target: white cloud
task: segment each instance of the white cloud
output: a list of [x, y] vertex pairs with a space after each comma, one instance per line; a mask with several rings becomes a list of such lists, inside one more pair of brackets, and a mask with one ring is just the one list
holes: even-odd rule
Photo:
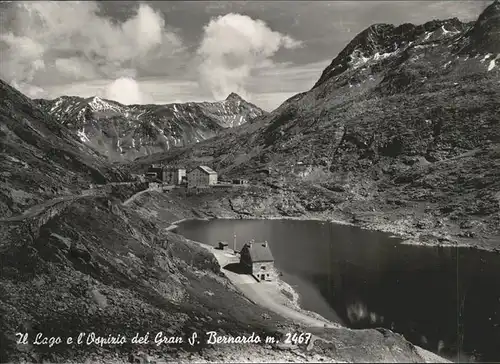
[[264, 110], [271, 111], [275, 109], [279, 106], [286, 100], [291, 97], [297, 94], [296, 92], [261, 92], [263, 93], [256, 94], [253, 98], [252, 102]]
[[46, 90], [40, 87], [29, 84], [23, 82], [19, 83], [14, 80], [11, 83], [12, 86], [25, 95], [29, 97], [34, 99], [39, 98], [44, 98], [48, 95]]
[[78, 57], [73, 57], [69, 58], [59, 58], [54, 61], [54, 65], [57, 70], [62, 73], [65, 78], [70, 78], [70, 80], [90, 79], [95, 76], [95, 72], [93, 67], [90, 63], [82, 62]]
[[[84, 97], [90, 97], [96, 95], [126, 104], [147, 103], [161, 104], [195, 102], [212, 101], [217, 100], [206, 90], [202, 89], [196, 81], [174, 80], [166, 78], [130, 79], [116, 80], [103, 79], [48, 87], [46, 89], [50, 98], [54, 98], [64, 95], [72, 95]], [[247, 83], [248, 88], [251, 98], [247, 100], [268, 111], [272, 110], [279, 106], [282, 102], [298, 93], [310, 89], [319, 78], [325, 67], [329, 64], [331, 60], [325, 60], [304, 65], [281, 64], [274, 64], [255, 70], [255, 74]]]
[[145, 104], [154, 102], [152, 101], [151, 96], [142, 91], [140, 86], [138, 82], [131, 78], [126, 77], [122, 77], [114, 81], [109, 84], [104, 88], [100, 90], [99, 95], [106, 99], [113, 100], [121, 103], [126, 105], [137, 104]]
[[241, 14], [230, 13], [211, 20], [204, 28], [204, 36], [197, 52], [201, 60], [199, 67], [200, 82], [201, 86], [210, 91], [215, 99], [223, 99], [231, 92], [235, 92], [246, 98], [250, 97], [247, 90], [247, 83], [253, 71], [260, 68], [272, 66], [271, 57], [281, 48], [291, 49], [298, 47], [302, 44], [289, 36], [272, 30], [261, 20], [256, 20]]
[[[221, 99], [232, 91], [269, 110], [275, 107], [289, 95], [306, 90], [312, 86], [328, 63], [357, 33], [373, 23], [388, 22], [398, 24], [408, 22], [419, 24], [432, 19], [456, 16], [466, 20], [473, 20], [490, 1], [433, 1], [402, 2], [385, 1], [369, 2], [344, 1], [322, 2], [219, 2], [215, 3], [193, 2], [148, 2], [152, 5], [121, 2], [68, 1], [12, 2], [0, 8], [0, 77], [31, 96], [41, 97], [45, 89], [50, 96], [66, 94], [93, 96], [108, 94], [123, 100], [115, 87], [124, 81], [114, 82], [121, 78], [136, 79], [140, 86], [132, 100], [152, 100], [156, 103]], [[185, 47], [177, 32], [168, 27], [175, 21], [182, 29], [186, 39], [193, 43]], [[290, 52], [279, 52], [301, 46], [289, 33], [301, 38], [307, 46]], [[324, 58], [330, 58], [325, 64], [303, 64]], [[170, 78], [187, 80], [199, 79], [199, 83], [183, 83]], [[120, 21], [110, 17], [125, 13], [130, 15]], [[278, 59], [293, 62], [299, 65], [276, 63]], [[143, 76], [157, 76], [154, 81], [144, 81]], [[188, 59], [190, 49], [197, 50], [197, 54]], [[222, 15], [208, 21], [208, 14]], [[127, 83], [131, 90], [135, 90], [132, 81]], [[269, 18], [268, 24], [256, 19]], [[241, 14], [253, 14], [254, 19]], [[201, 31], [202, 41], [197, 43]], [[164, 13], [154, 10], [162, 8]]]
[[[113, 80], [107, 79], [95, 80], [73, 83], [65, 85], [56, 85], [45, 87], [49, 98], [56, 98], [63, 95], [67, 95], [78, 96], [87, 98], [97, 95], [104, 98], [112, 99], [125, 104], [134, 104], [138, 102], [160, 104], [194, 102], [201, 102], [210, 99], [210, 95], [201, 93], [200, 89], [197, 82], [189, 81], [177, 81], [164, 78], [144, 79], [125, 79]], [[129, 93], [123, 96], [122, 91]]]
[[[13, 3], [7, 11], [13, 12], [9, 16], [14, 20], [9, 31], [0, 33], [0, 50], [2, 54], [2, 61], [0, 65], [0, 76], [8, 82], [43, 84], [107, 77], [112, 78], [135, 75], [138, 69], [148, 68], [149, 63], [161, 58], [168, 62], [169, 58], [183, 51], [184, 47], [180, 38], [174, 32], [166, 30], [165, 19], [148, 5], [139, 5], [136, 14], [122, 23], [113, 22], [109, 19], [98, 14], [99, 8], [96, 2], [88, 1], [41, 1]], [[38, 61], [38, 67], [32, 66]]]

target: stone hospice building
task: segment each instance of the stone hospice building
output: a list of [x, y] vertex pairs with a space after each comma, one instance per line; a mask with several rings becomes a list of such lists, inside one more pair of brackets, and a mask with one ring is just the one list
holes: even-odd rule
[[271, 281], [274, 277], [274, 258], [267, 242], [260, 243], [250, 242], [244, 245], [240, 253], [240, 263], [244, 269], [245, 273], [253, 275], [258, 281]]

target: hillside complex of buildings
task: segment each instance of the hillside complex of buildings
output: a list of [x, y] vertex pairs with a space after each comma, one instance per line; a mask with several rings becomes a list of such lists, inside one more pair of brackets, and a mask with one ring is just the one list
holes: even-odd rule
[[158, 164], [152, 164], [149, 168], [145, 175], [146, 180], [151, 183], [160, 184], [171, 186], [183, 186], [189, 188], [225, 187], [231, 187], [234, 185], [248, 185], [249, 181], [244, 179], [236, 179], [229, 183], [219, 182], [217, 172], [208, 166], [198, 166], [188, 172], [185, 168], [177, 166], [169, 166]]

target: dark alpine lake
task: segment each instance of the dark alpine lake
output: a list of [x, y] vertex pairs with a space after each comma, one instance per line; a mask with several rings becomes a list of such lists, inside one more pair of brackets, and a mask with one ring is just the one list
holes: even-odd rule
[[268, 241], [275, 259], [275, 267], [283, 273], [282, 279], [294, 287], [301, 297], [301, 307], [316, 312], [333, 321], [337, 321], [351, 328], [385, 327], [402, 334], [411, 342], [448, 358], [461, 361], [500, 361], [500, 255], [468, 248], [449, 248], [408, 245], [400, 244], [400, 240], [384, 233], [364, 230], [359, 228], [317, 221], [273, 220], [189, 220], [180, 224], [176, 231], [190, 239], [213, 245], [222, 240], [228, 242], [231, 249], [236, 234], [236, 246], [238, 250], [249, 240]]

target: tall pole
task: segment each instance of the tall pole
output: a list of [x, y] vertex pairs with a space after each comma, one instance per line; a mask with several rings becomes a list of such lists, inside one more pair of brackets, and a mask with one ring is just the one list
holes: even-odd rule
[[236, 234], [234, 234], [233, 247], [233, 251], [236, 252]]

